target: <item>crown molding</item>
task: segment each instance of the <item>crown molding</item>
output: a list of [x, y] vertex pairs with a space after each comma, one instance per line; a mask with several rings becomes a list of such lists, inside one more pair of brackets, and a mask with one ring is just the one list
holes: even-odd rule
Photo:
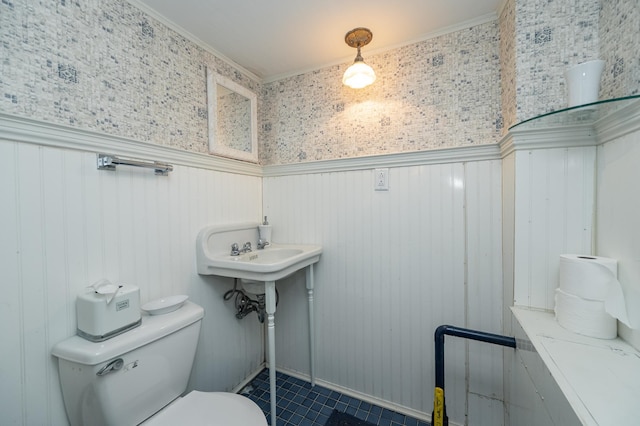
[[205, 42], [182, 27], [171, 21], [145, 4], [138, 0], [126, 0], [130, 4], [161, 23], [165, 26], [186, 38], [200, 47], [212, 54], [219, 59], [225, 62], [232, 67], [244, 74], [249, 78], [258, 83], [263, 83], [262, 78], [240, 65], [217, 50], [209, 44]]
[[503, 12], [510, 0], [500, 0], [497, 7], [496, 13], [499, 19], [501, 16]]
[[[495, 11], [464, 22], [424, 34], [416, 38], [399, 43], [378, 48], [373, 49], [367, 48], [365, 54], [367, 58], [377, 55], [382, 54], [401, 48], [433, 39], [442, 36], [491, 22], [495, 21], [499, 18]], [[265, 77], [262, 83], [267, 84], [331, 67], [353, 63], [353, 55], [338, 60], [320, 65]]]

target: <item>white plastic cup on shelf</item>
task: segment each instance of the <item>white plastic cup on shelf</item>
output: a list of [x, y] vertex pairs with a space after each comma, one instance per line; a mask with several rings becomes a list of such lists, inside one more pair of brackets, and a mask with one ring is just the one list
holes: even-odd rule
[[568, 68], [565, 72], [565, 79], [567, 83], [568, 93], [568, 107], [572, 107], [592, 103], [598, 101], [598, 95], [600, 87], [600, 83], [601, 75], [606, 61], [600, 60], [591, 60]]

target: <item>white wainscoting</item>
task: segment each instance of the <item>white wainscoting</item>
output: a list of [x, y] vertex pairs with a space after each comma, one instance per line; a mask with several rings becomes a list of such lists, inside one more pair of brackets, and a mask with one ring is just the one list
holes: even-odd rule
[[[442, 324], [462, 326], [498, 333], [502, 332], [501, 223], [501, 160], [463, 162], [389, 168], [389, 191], [374, 191], [373, 169], [278, 176], [274, 167], [264, 179], [264, 211], [273, 227], [274, 242], [322, 244], [324, 252], [316, 268], [317, 376], [319, 380], [395, 405], [430, 414], [432, 410], [434, 381], [433, 336], [436, 327]], [[446, 344], [446, 378], [447, 410], [452, 422], [463, 424], [468, 412], [471, 424], [502, 424], [502, 349], [449, 337]], [[277, 364], [279, 368], [309, 375], [304, 274], [298, 274], [277, 284], [281, 296], [276, 315]]]
[[[324, 253], [316, 269], [317, 375], [322, 382], [359, 393], [384, 405], [427, 416], [433, 408], [433, 332], [438, 325], [449, 324], [501, 333], [501, 166], [495, 147], [481, 159], [473, 149], [450, 153], [440, 164], [421, 152], [409, 162], [396, 156], [374, 158], [369, 170], [361, 164], [349, 169], [298, 172], [289, 170], [279, 176], [277, 167], [269, 168], [268, 177], [262, 178], [259, 167], [239, 165], [237, 174], [232, 163], [168, 149], [25, 120], [2, 117], [4, 126], [0, 136], [0, 157], [7, 160], [0, 170], [0, 194], [6, 205], [0, 212], [0, 258], [4, 283], [0, 314], [0, 336], [4, 348], [2, 360], [0, 410], [8, 424], [64, 424], [66, 420], [51, 346], [75, 333], [75, 296], [86, 286], [103, 277], [140, 286], [142, 302], [170, 294], [185, 293], [207, 310], [190, 387], [202, 390], [229, 390], [255, 371], [263, 360], [263, 329], [253, 315], [242, 321], [235, 320], [233, 307], [221, 299], [232, 280], [196, 275], [194, 250], [196, 233], [207, 224], [254, 221], [264, 212], [274, 226], [274, 242], [323, 244]], [[502, 349], [449, 337], [446, 344], [447, 360], [446, 385], [448, 411], [452, 424], [485, 424], [502, 423]], [[280, 302], [276, 315], [278, 367], [308, 375], [307, 305], [302, 273], [279, 282]], [[172, 162], [176, 168], [167, 177], [155, 176], [151, 170], [119, 167], [116, 172], [96, 171], [96, 148], [107, 152]], [[389, 167], [389, 192], [373, 191], [373, 167]]]
[[[637, 145], [640, 128], [640, 102], [616, 104], [596, 121], [565, 125], [546, 125], [543, 121], [511, 130], [501, 143], [503, 155], [503, 216], [505, 306], [509, 305], [509, 296], [513, 293], [515, 306], [549, 311], [554, 309], [553, 293], [557, 285], [559, 255], [563, 253], [590, 253], [619, 259], [618, 276], [628, 291], [627, 295], [640, 295], [637, 284], [640, 270], [637, 249], [638, 229], [637, 164], [640, 154]], [[530, 356], [525, 348], [505, 357], [505, 386], [508, 424], [528, 425], [569, 424], [562, 416], [572, 417], [572, 409], [567, 407], [566, 397], [558, 395], [559, 388], [554, 380], [549, 380], [549, 369], [538, 355]], [[509, 311], [505, 311], [506, 332], [526, 339], [520, 326]], [[619, 334], [637, 348], [640, 344], [639, 333], [619, 324]], [[638, 299], [629, 301], [631, 306], [638, 305]], [[585, 344], [581, 351], [590, 351]], [[570, 383], [571, 387], [584, 385]]]
[[[640, 193], [638, 187], [640, 180], [640, 129], [632, 132], [598, 147], [598, 177], [597, 239], [598, 255], [618, 259], [618, 278], [624, 290], [629, 316], [637, 322], [640, 317], [640, 234]], [[618, 326], [619, 335], [640, 351], [640, 330], [632, 330], [619, 321]], [[635, 120], [637, 126], [640, 120]]]
[[595, 204], [595, 180], [596, 146], [516, 151], [515, 156], [515, 216], [514, 305], [542, 309], [553, 310], [560, 254], [568, 253], [591, 254], [593, 250], [593, 228]]
[[[188, 294], [191, 300], [203, 306], [206, 311], [190, 387], [202, 390], [230, 390], [258, 368], [263, 361], [263, 330], [257, 320], [236, 321], [232, 305], [223, 301], [222, 294], [232, 286], [230, 280], [198, 276], [195, 266], [195, 242], [198, 231], [207, 224], [254, 221], [260, 217], [262, 197], [261, 178], [178, 165], [169, 176], [155, 176], [152, 170], [118, 166], [115, 172], [96, 170], [96, 153], [19, 142], [0, 136], [0, 199], [4, 200], [0, 213], [0, 270], [2, 274], [2, 295], [0, 303], [0, 340], [2, 344], [0, 370], [0, 411], [3, 424], [62, 425], [66, 422], [55, 359], [49, 354], [53, 344], [76, 333], [75, 298], [85, 287], [102, 278], [140, 286], [142, 303], [171, 294]], [[103, 146], [113, 154], [114, 146]]]
[[[487, 331], [499, 334], [503, 332], [502, 312], [503, 304], [502, 253], [502, 219], [501, 166], [500, 161], [465, 163], [467, 266], [467, 294], [465, 298], [468, 309], [467, 324], [469, 328]], [[503, 402], [503, 352], [508, 349], [480, 342], [468, 341], [468, 426], [499, 425], [503, 424], [504, 411]]]

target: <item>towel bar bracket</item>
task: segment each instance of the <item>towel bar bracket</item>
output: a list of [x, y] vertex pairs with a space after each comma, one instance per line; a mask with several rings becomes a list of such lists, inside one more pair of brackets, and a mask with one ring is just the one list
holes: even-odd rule
[[151, 168], [154, 169], [156, 175], [160, 175], [167, 176], [169, 172], [173, 171], [173, 166], [169, 164], [156, 161], [151, 161], [129, 158], [124, 158], [113, 155], [101, 154], [97, 154], [97, 170], [106, 170], [115, 171], [117, 165], [122, 165], [147, 168]]

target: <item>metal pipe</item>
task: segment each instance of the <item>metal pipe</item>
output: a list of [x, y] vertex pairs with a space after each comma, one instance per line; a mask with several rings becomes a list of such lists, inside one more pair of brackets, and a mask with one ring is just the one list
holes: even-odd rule
[[446, 414], [446, 408], [444, 390], [444, 376], [445, 372], [444, 357], [444, 347], [445, 335], [449, 335], [509, 347], [516, 348], [516, 341], [514, 337], [506, 336], [453, 326], [447, 325], [441, 325], [436, 330], [434, 334], [435, 346], [435, 380], [434, 403], [434, 409], [432, 413], [432, 426], [448, 426], [448, 418]]
[[436, 329], [436, 334], [443, 334], [454, 336], [490, 343], [509, 347], [516, 348], [516, 341], [514, 337], [501, 335], [475, 330], [462, 328], [448, 325], [442, 325]]

